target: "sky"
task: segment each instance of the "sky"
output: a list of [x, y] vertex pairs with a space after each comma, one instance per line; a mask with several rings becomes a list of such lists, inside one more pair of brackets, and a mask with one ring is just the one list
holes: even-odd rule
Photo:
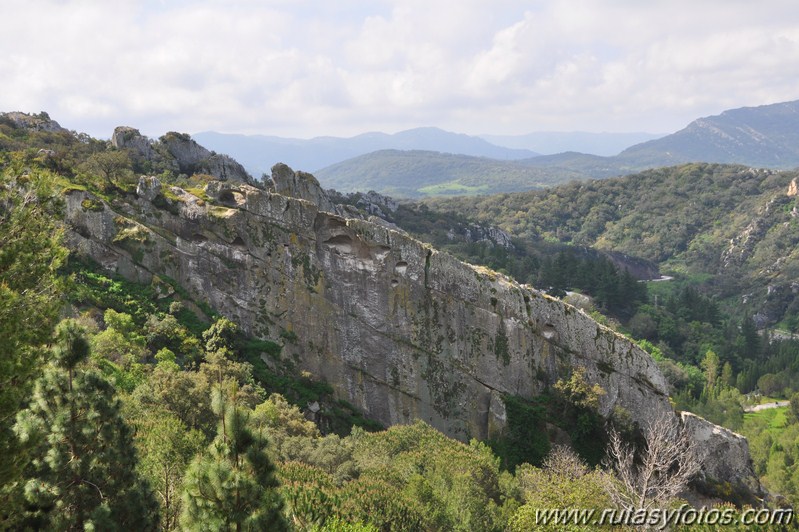
[[0, 111], [47, 112], [64, 127], [108, 139], [116, 126], [129, 125], [154, 138], [170, 131], [193, 133], [209, 131], [305, 138], [327, 135], [347, 137], [374, 130], [390, 133], [427, 125], [466, 134], [518, 135], [538, 131], [634, 132], [671, 133], [696, 119], [730, 109], [799, 99], [799, 13], [794, 0], [301, 0], [2, 0], [3, 27], [0, 33]]

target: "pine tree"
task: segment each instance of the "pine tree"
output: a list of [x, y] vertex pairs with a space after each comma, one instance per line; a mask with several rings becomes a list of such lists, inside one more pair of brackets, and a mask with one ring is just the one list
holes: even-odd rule
[[0, 173], [0, 340], [0, 445], [0, 529], [7, 528], [6, 519], [18, 513], [16, 492], [20, 481], [22, 468], [29, 460], [12, 430], [16, 416], [32, 389], [32, 384], [44, 366], [44, 344], [48, 341], [57, 320], [60, 303], [61, 278], [56, 272], [66, 258], [67, 251], [61, 244], [61, 232], [57, 227], [51, 212], [61, 196], [51, 186], [49, 172], [28, 169], [25, 176], [16, 177], [23, 171], [13, 163], [0, 165], [5, 168]]
[[56, 327], [56, 341], [53, 350], [53, 362], [36, 382], [29, 407], [18, 414], [14, 430], [21, 441], [31, 446], [32, 461], [25, 473], [25, 497], [27, 505], [24, 525], [35, 529], [68, 530], [100, 529], [149, 530], [158, 527], [157, 503], [148, 486], [136, 473], [137, 459], [130, 430], [120, 415], [120, 405], [112, 385], [99, 373], [81, 366], [90, 353], [84, 330], [71, 320], [66, 320]]
[[212, 405], [213, 411], [219, 417], [218, 433], [205, 454], [195, 459], [189, 467], [184, 480], [184, 502], [181, 523], [187, 530], [261, 530], [278, 531], [288, 529], [282, 514], [283, 503], [277, 489], [278, 483], [274, 475], [274, 467], [266, 452], [266, 440], [248, 427], [249, 412], [237, 404], [235, 385], [229, 395], [223, 392], [220, 385], [213, 390]]

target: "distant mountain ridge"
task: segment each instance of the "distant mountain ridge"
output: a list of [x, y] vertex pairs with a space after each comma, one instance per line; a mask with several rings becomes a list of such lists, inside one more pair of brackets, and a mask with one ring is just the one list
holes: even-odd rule
[[[371, 154], [366, 158], [355, 158], [317, 172], [325, 186], [352, 191], [359, 182], [363, 190], [370, 189], [399, 196], [479, 194], [531, 190], [564, 183], [572, 180], [601, 179], [629, 174], [653, 168], [672, 166], [689, 162], [734, 163], [758, 168], [787, 169], [799, 167], [799, 100], [757, 107], [747, 107], [726, 111], [719, 115], [697, 119], [681, 130], [670, 135], [631, 146], [615, 156], [600, 156], [570, 151], [551, 155], [541, 155], [512, 162], [513, 172], [508, 171], [508, 161], [482, 160], [479, 172], [469, 173], [470, 166], [463, 159], [447, 158], [456, 168], [448, 169], [442, 167], [443, 159], [433, 166], [429, 156], [423, 156], [425, 160], [411, 163], [406, 156], [401, 167], [395, 167], [397, 156], [388, 158], [382, 153]], [[408, 169], [415, 166], [415, 175], [409, 178]], [[526, 173], [518, 168], [526, 167], [536, 171]], [[441, 175], [458, 176], [449, 180], [442, 179]]]
[[578, 152], [598, 156], [614, 156], [631, 146], [666, 136], [662, 133], [658, 134], [642, 132], [601, 133], [577, 131], [573, 132], [551, 131], [543, 131], [520, 135], [481, 135], [482, 138], [494, 144], [511, 148], [529, 149], [545, 155], [557, 154], [567, 152]]
[[681, 130], [665, 137], [632, 146], [619, 154], [618, 159], [637, 165], [642, 168], [692, 162], [736, 163], [756, 167], [765, 167], [777, 169], [787, 169], [799, 166], [799, 100], [755, 107], [746, 107], [725, 111], [719, 115], [697, 119]]
[[[260, 136], [226, 135], [208, 132], [194, 135], [198, 141], [214, 150], [232, 155], [255, 176], [267, 173], [273, 164], [281, 162], [316, 173], [324, 186], [347, 192], [372, 190], [401, 197], [476, 194], [532, 190], [575, 180], [615, 177], [654, 168], [693, 162], [741, 164], [757, 168], [788, 169], [799, 167], [799, 100], [768, 105], [727, 110], [719, 115], [700, 118], [676, 133], [630, 146], [614, 156], [603, 156], [570, 151], [549, 155], [543, 155], [517, 147], [545, 141], [541, 133], [512, 137], [476, 137], [448, 132], [435, 128], [418, 128], [390, 135], [382, 133], [367, 133], [350, 138], [320, 137], [308, 140]], [[552, 143], [565, 142], [570, 134], [553, 134]], [[584, 140], [600, 141], [603, 134], [585, 134]], [[508, 143], [511, 147], [501, 147], [485, 139]]]
[[331, 137], [318, 137], [310, 139], [285, 138], [272, 136], [227, 134], [212, 132], [197, 133], [192, 136], [201, 144], [215, 151], [229, 154], [241, 163], [252, 175], [259, 176], [270, 171], [275, 163], [282, 162], [296, 168], [312, 172], [354, 157], [381, 150], [423, 150], [490, 158], [498, 160], [510, 160], [530, 158], [539, 154], [531, 150], [510, 148], [495, 145], [481, 138], [462, 134], [454, 133], [431, 127], [422, 127], [391, 134], [376, 132], [366, 133], [349, 138]]

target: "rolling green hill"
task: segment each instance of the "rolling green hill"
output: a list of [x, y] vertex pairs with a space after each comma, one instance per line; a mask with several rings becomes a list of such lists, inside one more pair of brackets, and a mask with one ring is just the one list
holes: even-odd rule
[[375, 190], [392, 196], [410, 198], [432, 195], [468, 195], [539, 189], [584, 176], [578, 172], [567, 170], [552, 170], [535, 168], [516, 162], [419, 150], [408, 151], [382, 150], [354, 158], [325, 168], [315, 173], [322, 186], [344, 192]]

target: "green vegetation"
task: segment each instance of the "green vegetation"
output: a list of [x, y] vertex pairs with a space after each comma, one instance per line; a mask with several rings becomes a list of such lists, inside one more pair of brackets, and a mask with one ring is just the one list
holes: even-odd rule
[[690, 165], [652, 170], [620, 178], [572, 183], [543, 191], [487, 196], [475, 200], [458, 198], [427, 200], [426, 204], [435, 210], [452, 211], [478, 221], [488, 221], [519, 237], [552, 239], [556, 241], [614, 250], [660, 262], [680, 259], [692, 273], [710, 272], [722, 264], [721, 252], [729, 245], [729, 239], [744, 229], [770, 200], [775, 202], [770, 213], [777, 216], [768, 226], [790, 220], [790, 214], [780, 208], [791, 201], [785, 194], [789, 182], [796, 174], [752, 170], [738, 166], [703, 164]]
[[489, 192], [489, 185], [473, 186], [464, 185], [456, 181], [453, 182], [443, 183], [428, 186], [418, 189], [419, 192], [425, 195], [474, 195]]
[[[672, 398], [678, 408], [689, 410], [736, 431], [748, 431], [758, 420], [773, 413], [743, 416], [751, 394], [768, 394], [784, 400], [797, 391], [799, 343], [781, 335], [759, 332], [753, 314], [792, 332], [799, 321], [799, 306], [790, 284], [799, 271], [795, 246], [795, 199], [785, 195], [790, 181], [798, 174], [755, 171], [737, 166], [695, 164], [649, 171], [623, 178], [571, 184], [544, 191], [473, 198], [430, 199], [420, 204], [402, 204], [389, 218], [418, 237], [467, 261], [489, 267], [548, 290], [550, 294], [565, 296], [566, 291], [577, 291], [590, 297], [581, 299], [569, 295], [569, 301], [584, 307], [599, 321], [639, 340], [657, 361], [671, 387]], [[637, 283], [628, 272], [610, 261], [623, 252], [626, 263], [652, 271], [645, 263], [630, 258], [637, 256], [652, 261], [674, 279], [656, 283]], [[545, 451], [527, 450], [521, 459], [513, 455], [537, 440], [525, 437], [523, 446], [499, 441], [492, 444], [506, 467], [525, 460], [539, 465]], [[550, 422], [545, 406], [522, 415], [512, 398], [508, 409], [510, 433]], [[464, 236], [466, 228], [474, 234], [477, 223], [498, 225], [512, 234], [513, 249]], [[795, 493], [788, 475], [777, 484], [768, 479], [765, 464], [758, 469], [767, 485], [779, 485], [782, 492]], [[774, 453], [790, 471], [792, 458], [773, 445], [763, 452], [765, 461]], [[601, 426], [582, 453], [596, 451], [604, 430]], [[769, 419], [769, 432], [782, 434], [781, 421]], [[597, 247], [610, 254], [606, 257], [585, 246]], [[572, 437], [574, 446], [579, 449], [579, 438]], [[598, 458], [584, 455], [590, 463]], [[513, 418], [526, 420], [518, 425]]]
[[577, 172], [535, 168], [519, 162], [495, 160], [477, 157], [424, 151], [381, 150], [354, 158], [328, 167], [315, 173], [325, 186], [343, 192], [351, 192], [373, 190], [400, 198], [417, 198], [430, 195], [442, 195], [492, 193], [538, 189], [567, 181], [582, 176]]
[[198, 456], [188, 467], [184, 481], [184, 507], [180, 525], [190, 530], [212, 528], [216, 530], [287, 530], [287, 524], [282, 514], [283, 502], [277, 490], [278, 483], [274, 475], [274, 466], [266, 453], [266, 442], [262, 435], [258, 434], [248, 427], [249, 412], [239, 405], [235, 381], [230, 383], [231, 391], [225, 391], [228, 383], [219, 382], [213, 392], [212, 409], [219, 422], [216, 436], [205, 453]]
[[[190, 529], [289, 528], [300, 530], [521, 530], [531, 527], [536, 509], [563, 504], [591, 508], [612, 506], [605, 489], [610, 473], [590, 467], [600, 463], [607, 423], [595, 412], [603, 390], [588, 385], [579, 367], [533, 402], [505, 396], [508, 424], [504, 434], [491, 443], [453, 441], [423, 422], [381, 430], [345, 401], [335, 400], [331, 386], [295, 371], [293, 360], [284, 360], [281, 345], [299, 343], [301, 331], [283, 330], [270, 340], [246, 337], [234, 322], [214, 314], [205, 302], [193, 301], [176, 280], [155, 277], [145, 286], [124, 280], [67, 254], [61, 243], [60, 211], [64, 189], [86, 189], [109, 203], [125, 201], [145, 163], [88, 137], [23, 130], [0, 120], [0, 327], [4, 337], [0, 370], [0, 528]], [[559, 290], [578, 289], [592, 296], [597, 308], [614, 314], [619, 329], [632, 331], [665, 369], [676, 402], [752, 434], [756, 467], [767, 483], [797, 502], [796, 407], [785, 411], [784, 420], [742, 414], [743, 394], [755, 390], [799, 401], [795, 387], [799, 345], [790, 341], [763, 341], [750, 321], [725, 320], [722, 298], [708, 289], [714, 278], [700, 278], [701, 271], [681, 263], [689, 275], [648, 295], [606, 256], [565, 247], [508, 248], [456, 239], [451, 248], [536, 283], [546, 281]], [[449, 238], [440, 214], [409, 207], [397, 216], [433, 238]], [[122, 227], [120, 242], [132, 253], [148, 253], [147, 240], [136, 225]], [[207, 177], [175, 175], [164, 162], [163, 183], [199, 186]], [[610, 421], [630, 438], [637, 434], [623, 411], [616, 411]], [[511, 356], [501, 329], [492, 348], [502, 363]], [[550, 446], [551, 434], [570, 442], [579, 455]], [[316, 285], [317, 276], [300, 257], [306, 282]], [[97, 211], [103, 203], [86, 202], [85, 212]], [[470, 224], [469, 218], [452, 215], [458, 223]], [[60, 314], [74, 317], [56, 326]], [[176, 200], [162, 193], [165, 206]]]
[[131, 431], [120, 414], [120, 403], [111, 384], [97, 372], [82, 366], [89, 354], [89, 346], [83, 330], [73, 321], [64, 321], [56, 330], [53, 359], [35, 385], [29, 406], [18, 413], [14, 430], [22, 443], [28, 445], [32, 460], [23, 473], [24, 510], [19, 513], [15, 525], [24, 528], [64, 530], [73, 529], [127, 529], [154, 530], [157, 523], [157, 504], [148, 484], [138, 475], [136, 450], [132, 443]]
[[766, 430], [774, 435], [778, 435], [782, 433], [791, 420], [788, 407], [779, 407], [766, 409], [756, 412], [748, 412], [744, 414], [744, 426], [755, 426], [762, 427]]
[[[3, 340], [0, 350], [0, 453], [4, 458], [0, 463], [0, 507], [7, 508], [12, 507], [9, 491], [28, 458], [11, 429], [17, 412], [24, 406], [32, 389], [32, 383], [39, 375], [46, 359], [44, 344], [48, 341], [56, 321], [61, 304], [59, 297], [64, 279], [56, 273], [66, 257], [66, 249], [61, 246], [61, 232], [53, 218], [53, 213], [58, 207], [58, 194], [52, 183], [54, 174], [46, 170], [25, 176], [20, 175], [18, 166], [24, 157], [9, 157], [7, 153], [0, 152], [0, 161], [5, 160], [7, 166], [0, 171], [0, 298], [0, 330]], [[3, 515], [0, 511], [0, 528], [3, 521]]]
[[774, 493], [778, 494], [794, 504], [799, 500], [799, 477], [796, 464], [799, 457], [799, 421], [790, 407], [767, 409], [756, 413], [746, 413], [740, 432], [748, 439], [755, 469], [760, 476], [765, 487]]
[[508, 428], [503, 437], [495, 441], [489, 442], [495, 453], [501, 458], [503, 467], [513, 469], [522, 463], [541, 464], [550, 449], [550, 443], [546, 431], [546, 422], [549, 418], [547, 407], [550, 398], [541, 396], [532, 401], [527, 401], [517, 396], [507, 395], [503, 397], [508, 419]]

